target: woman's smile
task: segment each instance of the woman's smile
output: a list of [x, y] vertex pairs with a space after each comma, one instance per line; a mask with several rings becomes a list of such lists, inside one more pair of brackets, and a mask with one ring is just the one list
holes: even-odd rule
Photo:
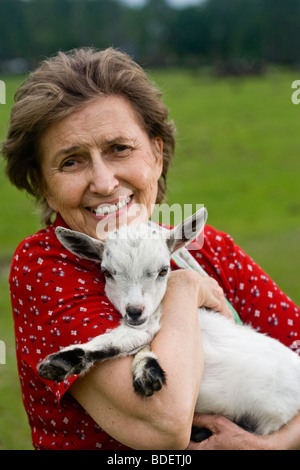
[[124, 197], [112, 202], [105, 203], [98, 205], [96, 209], [92, 207], [87, 207], [87, 211], [88, 210], [93, 213], [97, 217], [102, 217], [111, 213], [114, 213], [118, 211], [129, 204], [132, 200], [132, 196], [128, 196], [130, 197]]

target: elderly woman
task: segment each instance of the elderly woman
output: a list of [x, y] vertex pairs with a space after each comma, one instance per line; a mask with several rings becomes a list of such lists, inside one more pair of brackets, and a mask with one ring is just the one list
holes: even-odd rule
[[[300, 331], [300, 311], [270, 279], [233, 241], [231, 237], [210, 227], [206, 227], [203, 247], [192, 254], [210, 276], [205, 278], [192, 270], [172, 269], [163, 303], [162, 327], [151, 345], [168, 377], [166, 386], [150, 398], [142, 399], [132, 389], [131, 356], [98, 364], [82, 377], [72, 376], [60, 383], [40, 379], [36, 367], [47, 355], [75, 342], [84, 342], [117, 326], [120, 316], [104, 295], [104, 277], [93, 262], [79, 259], [62, 247], [55, 235], [55, 226], [64, 226], [96, 237], [97, 225], [111, 217], [119, 220], [135, 203], [145, 206], [149, 218], [152, 205], [163, 200], [166, 188], [166, 174], [175, 146], [173, 125], [167, 121], [168, 112], [157, 89], [149, 82], [143, 70], [127, 55], [110, 48], [101, 52], [85, 48], [61, 54], [43, 63], [18, 90], [12, 111], [7, 140], [3, 144], [2, 152], [7, 162], [6, 172], [13, 184], [35, 196], [41, 207], [45, 228], [24, 240], [17, 249], [13, 258], [10, 277], [11, 296], [15, 326], [18, 365], [24, 404], [32, 431], [33, 446], [38, 449], [232, 449], [295, 448], [300, 445], [300, 415], [278, 432], [266, 437], [254, 436], [221, 416], [194, 415], [194, 407], [203, 372], [203, 361], [195, 360], [203, 355], [196, 307], [204, 305], [228, 314], [224, 294], [238, 312], [242, 320], [292, 347], [294, 338], [291, 332]], [[189, 442], [192, 423], [211, 429], [212, 437], [201, 443]]]

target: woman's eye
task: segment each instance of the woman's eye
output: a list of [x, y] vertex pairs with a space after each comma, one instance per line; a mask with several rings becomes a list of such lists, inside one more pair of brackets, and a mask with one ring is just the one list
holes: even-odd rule
[[64, 168], [69, 168], [75, 165], [76, 163], [77, 162], [73, 159], [71, 159], [66, 161], [65, 161], [62, 166]]
[[74, 171], [78, 169], [83, 165], [85, 161], [84, 158], [80, 157], [70, 157], [62, 162], [60, 166], [61, 171]]
[[124, 145], [117, 145], [115, 148], [116, 151], [121, 152], [122, 152], [128, 149], [128, 147]]
[[113, 152], [118, 155], [125, 156], [129, 155], [131, 151], [131, 147], [127, 146], [129, 145], [118, 144], [113, 147]]

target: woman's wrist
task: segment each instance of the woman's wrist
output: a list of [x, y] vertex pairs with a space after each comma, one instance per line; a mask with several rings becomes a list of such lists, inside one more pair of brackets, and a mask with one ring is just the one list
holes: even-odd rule
[[300, 450], [300, 412], [297, 416], [286, 425], [276, 432], [262, 438], [264, 444], [266, 449], [271, 450]]
[[194, 270], [187, 270], [179, 269], [181, 270], [172, 271], [169, 276], [167, 294], [172, 290], [176, 293], [178, 288], [186, 295], [192, 296], [195, 300], [196, 307], [201, 306], [202, 292], [201, 284], [201, 280], [202, 276]]
[[277, 431], [271, 434], [264, 436], [255, 436], [257, 443], [257, 449], [266, 450], [300, 450], [300, 427], [298, 423], [300, 420], [300, 413], [294, 419]]

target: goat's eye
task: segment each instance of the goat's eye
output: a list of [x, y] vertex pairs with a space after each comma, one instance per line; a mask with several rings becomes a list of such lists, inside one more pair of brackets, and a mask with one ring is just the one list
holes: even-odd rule
[[107, 270], [106, 269], [102, 269], [102, 273], [106, 279], [113, 279], [113, 277], [111, 273]]
[[160, 270], [158, 276], [160, 277], [164, 277], [168, 274], [169, 268], [170, 267], [166, 266], [161, 269]]

